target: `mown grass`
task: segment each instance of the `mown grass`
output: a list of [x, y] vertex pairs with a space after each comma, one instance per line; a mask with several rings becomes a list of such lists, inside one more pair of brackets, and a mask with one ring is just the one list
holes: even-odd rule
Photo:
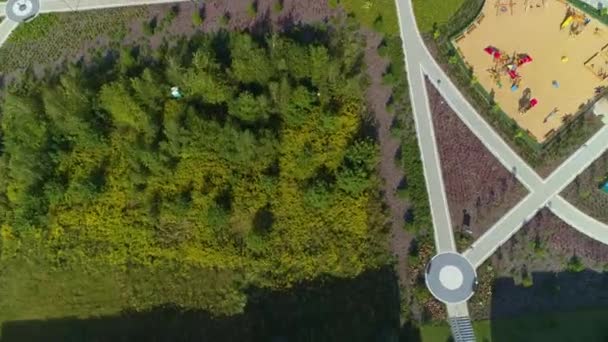
[[362, 26], [371, 28], [388, 36], [397, 35], [399, 32], [399, 27], [394, 0], [329, 0], [330, 7], [335, 7], [340, 5], [349, 13], [353, 15], [360, 22]]
[[420, 32], [430, 33], [437, 27], [445, 24], [453, 17], [464, 2], [464, 0], [413, 0], [414, 12]]
[[0, 323], [4, 324], [9, 321], [17, 321], [34, 318], [42, 319], [68, 317], [87, 317], [97, 315], [108, 315], [120, 313], [124, 299], [122, 286], [123, 280], [118, 278], [119, 272], [97, 272], [93, 273], [80, 268], [67, 271], [48, 268], [42, 268], [36, 260], [20, 260], [2, 269], [2, 275], [8, 275], [0, 285], [0, 289], [3, 299], [0, 303]]
[[[473, 323], [477, 341], [492, 342], [532, 341], [539, 342], [559, 342], [582, 341], [591, 342], [608, 340], [608, 309], [595, 309], [570, 312], [550, 313], [538, 315], [528, 315], [510, 319], [485, 320]], [[451, 334], [448, 325], [428, 325], [421, 328], [422, 342], [446, 342]]]

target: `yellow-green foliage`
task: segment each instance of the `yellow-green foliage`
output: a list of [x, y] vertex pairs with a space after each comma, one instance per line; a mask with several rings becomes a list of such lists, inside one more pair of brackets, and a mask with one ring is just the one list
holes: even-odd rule
[[440, 26], [448, 22], [461, 6], [464, 2], [464, 0], [413, 0], [413, 5], [418, 27], [421, 32], [431, 33], [434, 29], [434, 25]]
[[[244, 34], [201, 36], [189, 44], [182, 42], [152, 62], [144, 49], [137, 60], [125, 49], [114, 65], [88, 72], [74, 67], [54, 81], [34, 81], [28, 79], [8, 93], [1, 106], [4, 152], [0, 161], [0, 215], [2, 246], [0, 282], [0, 320], [76, 314], [100, 314], [128, 307], [138, 309], [169, 303], [192, 308], [204, 308], [218, 314], [239, 312], [247, 302], [243, 290], [250, 286], [284, 288], [321, 275], [351, 277], [387, 261], [383, 248], [382, 217], [376, 190], [377, 145], [361, 134], [364, 112], [361, 64], [362, 41], [355, 31], [329, 31], [330, 42], [314, 41], [309, 45], [276, 35], [261, 43]], [[178, 86], [186, 97], [177, 100], [170, 97], [171, 86]]]

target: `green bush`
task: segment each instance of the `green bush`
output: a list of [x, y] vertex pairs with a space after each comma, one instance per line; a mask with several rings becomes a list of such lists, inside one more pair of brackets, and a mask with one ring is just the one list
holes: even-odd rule
[[252, 17], [256, 17], [258, 9], [258, 5], [256, 0], [255, 0], [248, 4], [247, 11], [248, 16]]
[[230, 23], [231, 17], [230, 13], [228, 12], [226, 12], [221, 16], [220, 21], [220, 25], [222, 26], [226, 26]]
[[284, 0], [276, 0], [274, 4], [273, 5], [273, 11], [274, 13], [278, 13], [282, 12], [284, 4], [283, 3]]
[[[231, 33], [228, 42], [219, 43], [221, 34], [199, 34], [153, 51], [142, 47], [137, 58], [131, 53], [133, 46], [119, 50], [118, 59], [94, 58], [85, 66], [72, 66], [62, 74], [38, 80], [29, 73], [0, 97], [3, 156], [0, 160], [0, 253], [0, 322], [49, 317], [110, 315], [127, 309], [140, 311], [169, 303], [185, 309], [204, 309], [214, 315], [239, 313], [247, 303], [247, 289], [258, 287], [280, 291], [319, 277], [355, 278], [390, 262], [385, 247], [384, 215], [378, 195], [377, 146], [361, 130], [368, 113], [365, 104], [365, 73], [353, 67], [363, 54], [363, 39], [355, 29], [337, 30], [327, 40], [297, 41], [287, 35], [276, 34], [276, 51], [245, 33]], [[178, 86], [185, 96], [179, 100], [169, 97], [171, 86]], [[275, 67], [283, 60], [292, 61], [292, 69], [280, 71]], [[322, 89], [333, 97], [325, 99], [315, 96]]]
[[157, 20], [158, 19], [154, 18], [153, 19], [144, 21], [142, 24], [142, 28], [144, 35], [149, 36], [150, 36], [154, 35], [157, 27]]
[[201, 26], [204, 22], [204, 19], [201, 10], [195, 10], [192, 14], [192, 24], [196, 27], [197, 27]]
[[569, 260], [566, 266], [567, 271], [574, 272], [580, 272], [586, 269], [586, 268], [579, 256], [573, 255]]
[[522, 286], [526, 288], [529, 288], [533, 286], [534, 285], [533, 281], [533, 277], [530, 273], [526, 272], [522, 277]]
[[429, 300], [432, 299], [432, 295], [424, 284], [416, 284], [414, 288], [414, 296], [417, 302], [423, 304], [421, 303], [425, 303]]
[[175, 6], [172, 6], [163, 19], [163, 26], [166, 26], [171, 24], [175, 19], [179, 13], [179, 7]]

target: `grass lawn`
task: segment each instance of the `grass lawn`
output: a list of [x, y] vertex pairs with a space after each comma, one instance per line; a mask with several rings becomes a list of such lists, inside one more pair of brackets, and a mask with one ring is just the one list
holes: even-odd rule
[[[492, 321], [480, 321], [473, 323], [477, 341], [490, 342], [533, 341], [538, 342], [574, 342], [578, 341], [593, 342], [608, 341], [608, 309], [597, 309], [571, 312], [525, 316], [512, 319], [503, 319]], [[421, 332], [423, 342], [446, 342], [450, 334], [448, 325], [440, 326], [423, 326]]]
[[464, 2], [466, 0], [413, 0], [414, 10], [418, 26], [421, 32], [431, 32], [435, 23], [439, 26], [448, 22], [450, 18], [454, 15]]
[[334, 7], [340, 5], [348, 12], [353, 14], [363, 26], [373, 28], [377, 31], [389, 35], [399, 34], [399, 29], [394, 0], [329, 0], [330, 7]]

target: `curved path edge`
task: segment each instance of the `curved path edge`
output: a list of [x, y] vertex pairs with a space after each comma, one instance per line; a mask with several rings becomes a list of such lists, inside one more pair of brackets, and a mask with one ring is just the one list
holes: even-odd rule
[[580, 232], [593, 239], [608, 245], [608, 225], [601, 222], [584, 213], [561, 196], [556, 196], [551, 202], [550, 208], [552, 212], [562, 220]]
[[0, 46], [2, 46], [8, 39], [13, 30], [15, 30], [19, 24], [19, 23], [13, 21], [8, 19], [4, 19], [0, 24]]

